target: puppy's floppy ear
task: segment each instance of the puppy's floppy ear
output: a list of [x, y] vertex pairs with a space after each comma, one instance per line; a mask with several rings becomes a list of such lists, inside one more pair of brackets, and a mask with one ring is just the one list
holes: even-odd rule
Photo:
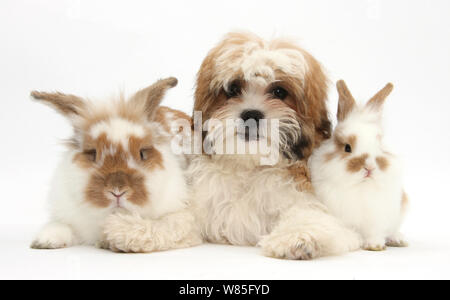
[[34, 91], [30, 94], [34, 99], [42, 102], [49, 105], [73, 122], [76, 118], [81, 116], [82, 113], [86, 106], [86, 102], [81, 98], [73, 95], [69, 95], [61, 93], [50, 93]]
[[169, 77], [171, 78], [162, 79], [158, 81], [152, 85], [138, 92], [132, 97], [130, 101], [139, 103], [144, 105], [144, 111], [147, 116], [149, 120], [153, 120], [155, 116], [157, 109], [162, 101], [167, 90], [174, 87], [178, 84], [178, 80], [173, 77]]
[[290, 152], [284, 152], [285, 157], [289, 159], [299, 160], [303, 160], [308, 158], [312, 153], [314, 146], [313, 141], [314, 143], [314, 130], [309, 126], [305, 123], [300, 125], [302, 129], [301, 136], [299, 140], [298, 140], [296, 144], [291, 145]]
[[216, 49], [211, 50], [207, 57], [203, 61], [199, 71], [198, 71], [196, 83], [194, 107], [194, 113], [198, 111], [202, 112], [202, 117], [206, 120], [210, 119], [211, 110], [218, 95], [217, 95], [216, 91], [212, 90], [210, 85], [214, 78], [215, 62], [214, 57], [217, 55], [218, 47], [214, 48]]
[[304, 97], [303, 102], [307, 103], [308, 109], [308, 116], [314, 124], [314, 135], [313, 144], [318, 145], [324, 140], [330, 138], [331, 134], [331, 125], [326, 104], [328, 92], [328, 88], [329, 80], [321, 64], [309, 53], [303, 50], [302, 52], [307, 61], [309, 70], [306, 72], [304, 86]]
[[347, 116], [354, 108], [356, 104], [355, 100], [348, 88], [345, 82], [346, 81], [341, 80], [337, 82], [337, 88], [339, 96], [338, 108], [337, 117], [338, 121], [344, 121]]
[[383, 105], [386, 99], [391, 93], [392, 92], [394, 87], [392, 83], [388, 83], [388, 84], [373, 97], [372, 97], [366, 105], [366, 107], [374, 109], [381, 111]]

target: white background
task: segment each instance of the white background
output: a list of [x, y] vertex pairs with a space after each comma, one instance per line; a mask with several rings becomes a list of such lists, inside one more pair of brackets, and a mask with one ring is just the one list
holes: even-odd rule
[[[214, 279], [387, 278], [450, 278], [449, 116], [450, 88], [450, 2], [446, 0], [421, 1], [403, 0], [303, 0], [151, 1], [65, 0], [1, 0], [0, 5], [0, 89], [1, 93], [0, 124], [0, 278], [153, 278]], [[389, 142], [404, 158], [407, 167], [405, 185], [412, 201], [412, 209], [403, 229], [412, 243], [409, 249], [391, 249], [383, 253], [356, 252], [342, 257], [326, 258], [310, 262], [288, 262], [261, 257], [258, 249], [208, 245], [192, 249], [145, 255], [119, 255], [87, 247], [46, 252], [29, 250], [28, 246], [33, 234], [46, 220], [45, 206], [49, 180], [62, 149], [57, 140], [70, 137], [71, 129], [63, 118], [47, 107], [32, 102], [28, 97], [30, 90], [61, 91], [87, 97], [100, 98], [116, 94], [121, 90], [131, 92], [166, 76], [177, 76], [180, 83], [168, 96], [165, 104], [191, 113], [196, 72], [206, 54], [225, 33], [235, 29], [250, 30], [265, 37], [286, 36], [295, 38], [324, 64], [332, 80], [345, 79], [353, 92], [361, 101], [365, 101], [390, 80], [397, 87], [385, 106]], [[333, 86], [330, 90], [330, 112], [336, 112], [336, 93]]]

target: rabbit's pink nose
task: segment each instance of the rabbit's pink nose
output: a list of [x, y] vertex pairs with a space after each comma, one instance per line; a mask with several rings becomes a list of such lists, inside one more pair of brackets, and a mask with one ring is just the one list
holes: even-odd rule
[[110, 192], [112, 195], [118, 199], [119, 199], [124, 195], [126, 194], [126, 191], [125, 191], [121, 193]]
[[375, 169], [374, 167], [365, 167], [366, 173], [367, 171], [366, 177], [370, 177]]

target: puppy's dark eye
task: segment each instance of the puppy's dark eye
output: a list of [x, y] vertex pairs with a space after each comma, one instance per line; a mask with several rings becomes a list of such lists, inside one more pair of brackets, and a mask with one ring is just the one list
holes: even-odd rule
[[287, 98], [288, 94], [287, 90], [281, 87], [274, 87], [271, 93], [275, 99], [285, 100]]
[[233, 82], [228, 88], [226, 91], [227, 98], [229, 99], [238, 97], [241, 93], [241, 87], [239, 83], [237, 82]]
[[95, 149], [91, 149], [89, 150], [85, 150], [83, 153], [90, 161], [95, 162], [97, 158], [97, 151]]
[[347, 144], [346, 144], [345, 148], [345, 152], [350, 153], [352, 153], [352, 149], [351, 145]]

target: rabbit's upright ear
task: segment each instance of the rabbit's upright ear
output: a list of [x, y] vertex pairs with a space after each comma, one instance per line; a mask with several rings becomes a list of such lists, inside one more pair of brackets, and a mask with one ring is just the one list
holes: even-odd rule
[[338, 121], [344, 121], [347, 116], [354, 108], [356, 104], [355, 100], [348, 88], [345, 82], [346, 81], [341, 80], [337, 82], [337, 88], [339, 95], [338, 111], [337, 116]]
[[158, 81], [152, 85], [138, 92], [132, 97], [130, 101], [139, 103], [144, 105], [144, 110], [147, 115], [149, 120], [153, 120], [158, 107], [162, 101], [167, 90], [174, 87], [178, 84], [178, 80], [173, 77], [169, 77], [171, 78], [162, 79]]
[[60, 93], [50, 93], [34, 91], [30, 94], [34, 99], [42, 102], [49, 105], [73, 122], [76, 118], [81, 116], [83, 110], [85, 109], [86, 103], [82, 98], [73, 95], [69, 95]]
[[394, 87], [392, 83], [388, 83], [388, 84], [373, 97], [372, 97], [366, 105], [366, 107], [373, 109], [375, 109], [381, 111], [381, 110], [386, 99], [391, 93], [392, 92]]

